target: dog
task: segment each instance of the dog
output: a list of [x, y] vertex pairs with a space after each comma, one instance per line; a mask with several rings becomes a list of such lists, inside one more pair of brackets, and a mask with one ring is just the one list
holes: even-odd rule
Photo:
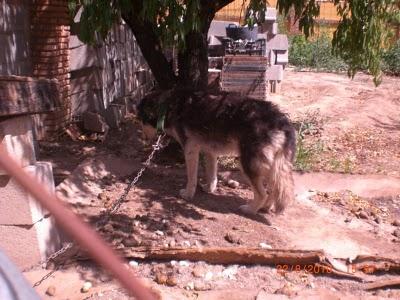
[[[185, 189], [180, 190], [180, 196], [187, 200], [193, 199], [196, 191], [197, 184], [199, 153], [203, 152], [205, 159], [205, 183], [202, 187], [204, 191], [211, 193], [215, 191], [217, 184], [217, 160], [218, 156], [230, 155], [239, 157], [242, 171], [250, 183], [254, 194], [254, 199], [248, 204], [240, 206], [240, 210], [246, 214], [255, 214], [261, 210], [270, 211], [273, 206], [276, 214], [282, 213], [287, 206], [294, 198], [294, 186], [292, 172], [292, 164], [296, 150], [296, 135], [295, 130], [287, 115], [281, 112], [278, 107], [270, 102], [258, 100], [232, 93], [224, 92], [215, 93], [205, 92], [196, 92], [186, 89], [175, 89], [165, 92], [157, 91], [149, 94], [140, 101], [137, 106], [137, 114], [142, 123], [145, 134], [154, 133], [159, 119], [160, 111], [165, 111], [164, 131], [180, 144], [184, 153], [187, 172], [187, 184]], [[268, 193], [265, 187], [266, 182]]]

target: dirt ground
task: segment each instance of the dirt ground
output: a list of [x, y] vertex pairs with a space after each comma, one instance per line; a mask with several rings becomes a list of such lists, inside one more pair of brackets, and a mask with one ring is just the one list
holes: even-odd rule
[[[178, 191], [185, 183], [185, 169], [180, 151], [172, 144], [158, 154], [118, 212], [100, 232], [116, 248], [143, 246], [175, 247], [242, 246], [287, 249], [323, 250], [333, 257], [351, 259], [361, 254], [374, 255], [399, 259], [400, 229], [394, 225], [396, 220], [400, 221], [400, 152], [398, 145], [400, 134], [400, 78], [385, 78], [381, 86], [375, 89], [370, 77], [360, 74], [352, 81], [344, 75], [305, 72], [299, 73], [287, 69], [280, 94], [271, 96], [271, 100], [279, 104], [303, 129], [304, 156], [297, 168], [306, 171], [295, 174], [296, 200], [281, 216], [262, 214], [252, 217], [241, 215], [237, 208], [251, 198], [252, 194], [237, 170], [222, 166], [216, 194], [207, 194], [199, 190], [191, 203], [178, 198]], [[282, 273], [277, 271], [277, 266], [245, 265], [214, 265], [203, 262], [173, 261], [140, 261], [127, 258], [127, 262], [139, 276], [144, 278], [167, 299], [363, 299], [400, 298], [400, 290], [393, 288], [365, 291], [365, 284], [354, 280], [301, 270]], [[57, 193], [88, 221], [94, 223], [100, 213], [119, 197], [141, 167], [151, 150], [141, 139], [140, 128], [132, 116], [123, 125], [121, 131], [111, 131], [104, 143], [82, 141], [74, 142], [66, 138], [40, 144], [40, 160], [53, 161], [57, 184]], [[36, 288], [39, 294], [46, 299], [128, 299], [124, 292], [112, 278], [89, 261], [68, 263]], [[25, 274], [29, 281], [35, 282], [49, 271], [37, 268]], [[369, 281], [398, 278], [398, 273], [383, 273], [376, 275], [366, 275]], [[94, 285], [86, 294], [80, 290], [86, 280]], [[49, 287], [55, 287], [54, 297], [45, 294]], [[235, 179], [239, 184], [236, 188], [227, 182]], [[166, 283], [162, 278], [165, 274], [170, 280]]]

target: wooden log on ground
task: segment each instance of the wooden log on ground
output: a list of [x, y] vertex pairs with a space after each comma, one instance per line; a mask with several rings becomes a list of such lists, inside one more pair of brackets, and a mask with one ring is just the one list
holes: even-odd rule
[[50, 112], [61, 106], [60, 98], [60, 94], [57, 80], [53, 79], [38, 79], [30, 77], [12, 76], [0, 76], [0, 117], [15, 115], [42, 113]]

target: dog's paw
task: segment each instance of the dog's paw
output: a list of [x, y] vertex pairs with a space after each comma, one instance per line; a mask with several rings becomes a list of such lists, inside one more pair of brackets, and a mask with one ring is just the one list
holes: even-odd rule
[[206, 193], [214, 193], [214, 192], [216, 189], [216, 187], [210, 184], [199, 184], [202, 191]]
[[186, 189], [181, 189], [179, 194], [180, 194], [181, 197], [185, 200], [190, 200], [192, 199], [194, 195], [190, 193], [188, 193]]
[[249, 205], [241, 205], [239, 208], [240, 211], [245, 214], [249, 215], [253, 215], [257, 214], [257, 210], [256, 210], [252, 207]]

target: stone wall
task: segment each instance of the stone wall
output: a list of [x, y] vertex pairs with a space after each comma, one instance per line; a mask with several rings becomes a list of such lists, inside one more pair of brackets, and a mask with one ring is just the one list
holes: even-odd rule
[[30, 49], [30, 14], [30, 0], [1, 0], [0, 5], [0, 75], [9, 75], [30, 76], [32, 73]]
[[[152, 75], [131, 31], [126, 24], [121, 23], [115, 25], [104, 41], [99, 40], [94, 46], [87, 45], [80, 41], [76, 32], [72, 31], [69, 44], [70, 50], [71, 92], [72, 115], [79, 116], [86, 111], [98, 112], [106, 117], [113, 109], [113, 105], [124, 103], [124, 98], [139, 98], [152, 86], [153, 82]], [[79, 22], [79, 14], [74, 21]]]

